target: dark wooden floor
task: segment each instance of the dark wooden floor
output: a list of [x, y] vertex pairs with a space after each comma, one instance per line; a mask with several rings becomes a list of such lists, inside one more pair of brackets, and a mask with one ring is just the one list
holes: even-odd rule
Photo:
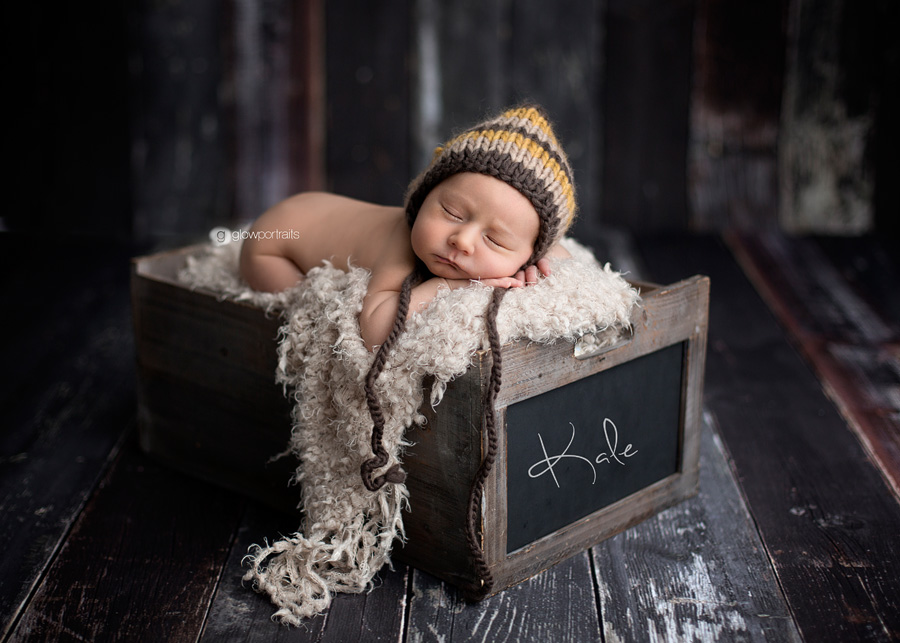
[[240, 496], [166, 469], [143, 455], [137, 447], [134, 363], [128, 288], [128, 257], [147, 249], [2, 234], [0, 240], [5, 341], [2, 345], [0, 463], [0, 630], [6, 641], [82, 640], [169, 641], [627, 641], [662, 640], [883, 641], [900, 639], [900, 505], [897, 494], [900, 465], [900, 318], [898, 248], [878, 239], [786, 239], [774, 236], [612, 238], [607, 254], [614, 264], [664, 284], [699, 272], [713, 279], [700, 495], [512, 589], [477, 605], [463, 602], [456, 591], [426, 574], [400, 565], [380, 575], [380, 586], [369, 594], [337, 597], [329, 613], [293, 630], [271, 623], [269, 602], [240, 585], [241, 560], [250, 545], [295, 529], [297, 517], [275, 513]]

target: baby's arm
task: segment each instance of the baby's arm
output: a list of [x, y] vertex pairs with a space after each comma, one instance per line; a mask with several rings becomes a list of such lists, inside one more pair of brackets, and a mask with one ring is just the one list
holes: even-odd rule
[[291, 287], [303, 278], [303, 274], [293, 261], [284, 256], [273, 254], [267, 254], [246, 252], [242, 249], [240, 267], [242, 277], [252, 289], [264, 292], [280, 292]]
[[[383, 343], [390, 333], [396, 320], [403, 282], [415, 268], [415, 256], [409, 243], [409, 226], [401, 215], [395, 222], [380, 241], [382, 246], [371, 268], [372, 273], [359, 317], [360, 333], [367, 346], [372, 349]], [[414, 288], [411, 297], [409, 310], [414, 311], [421, 302], [421, 297], [426, 295], [418, 288]]]
[[293, 286], [303, 277], [303, 273], [289, 255], [285, 242], [276, 235], [264, 234], [272, 231], [289, 230], [295, 226], [298, 209], [293, 204], [297, 197], [284, 201], [271, 208], [254, 222], [250, 235], [242, 244], [240, 259], [240, 274], [253, 290], [269, 292], [280, 292]]

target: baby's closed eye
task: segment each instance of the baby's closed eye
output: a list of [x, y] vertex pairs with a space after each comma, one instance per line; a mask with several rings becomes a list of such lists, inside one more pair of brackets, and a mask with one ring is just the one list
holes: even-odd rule
[[462, 217], [461, 217], [446, 207], [442, 205], [442, 208], [445, 213], [451, 220], [458, 221], [462, 221]]
[[485, 235], [486, 240], [492, 245], [502, 249], [509, 249], [501, 243], [495, 238], [490, 235]]

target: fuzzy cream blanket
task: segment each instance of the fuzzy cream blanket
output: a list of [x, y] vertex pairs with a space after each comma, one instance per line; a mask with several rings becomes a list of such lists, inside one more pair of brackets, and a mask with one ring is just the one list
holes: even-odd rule
[[[217, 292], [221, 297], [249, 301], [283, 316], [276, 379], [295, 402], [290, 447], [300, 462], [294, 477], [301, 490], [302, 523], [296, 533], [270, 544], [254, 546], [247, 558], [249, 569], [244, 577], [259, 591], [268, 594], [277, 609], [273, 617], [293, 625], [328, 608], [334, 592], [361, 592], [371, 587], [373, 577], [388, 560], [393, 540], [404, 538], [402, 512], [408, 495], [404, 484], [388, 484], [376, 492], [366, 490], [360, 476], [360, 464], [371, 456], [370, 440], [372, 425], [363, 391], [365, 378], [374, 357], [361, 339], [357, 320], [370, 274], [359, 267], [345, 273], [327, 264], [313, 270], [295, 288], [280, 294], [253, 293], [239, 279], [237, 269], [239, 244], [228, 244], [191, 257], [179, 277], [185, 284]], [[476, 282], [467, 289], [441, 291], [428, 307], [412, 315], [376, 386], [386, 419], [383, 443], [394, 465], [403, 458], [405, 429], [425, 421], [420, 412], [426, 393], [422, 386], [426, 374], [434, 379], [429, 402], [438, 405], [449, 381], [466, 371], [475, 352], [487, 345], [484, 315], [492, 290]], [[518, 339], [549, 343], [562, 340], [604, 344], [629, 330], [631, 310], [639, 301], [638, 293], [609, 265], [601, 266], [588, 250], [568, 238], [563, 242], [574, 258], [551, 263], [552, 274], [534, 286], [508, 291], [498, 312], [497, 327], [502, 344]]]

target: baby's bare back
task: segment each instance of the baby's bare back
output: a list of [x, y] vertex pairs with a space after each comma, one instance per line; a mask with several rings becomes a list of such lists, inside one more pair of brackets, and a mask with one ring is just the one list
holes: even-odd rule
[[291, 286], [303, 274], [327, 261], [346, 271], [350, 264], [371, 270], [387, 253], [408, 254], [409, 233], [402, 208], [377, 205], [333, 194], [316, 192], [296, 195], [285, 200], [265, 212], [253, 225], [241, 252], [241, 270], [245, 279], [257, 289], [280, 290]]

